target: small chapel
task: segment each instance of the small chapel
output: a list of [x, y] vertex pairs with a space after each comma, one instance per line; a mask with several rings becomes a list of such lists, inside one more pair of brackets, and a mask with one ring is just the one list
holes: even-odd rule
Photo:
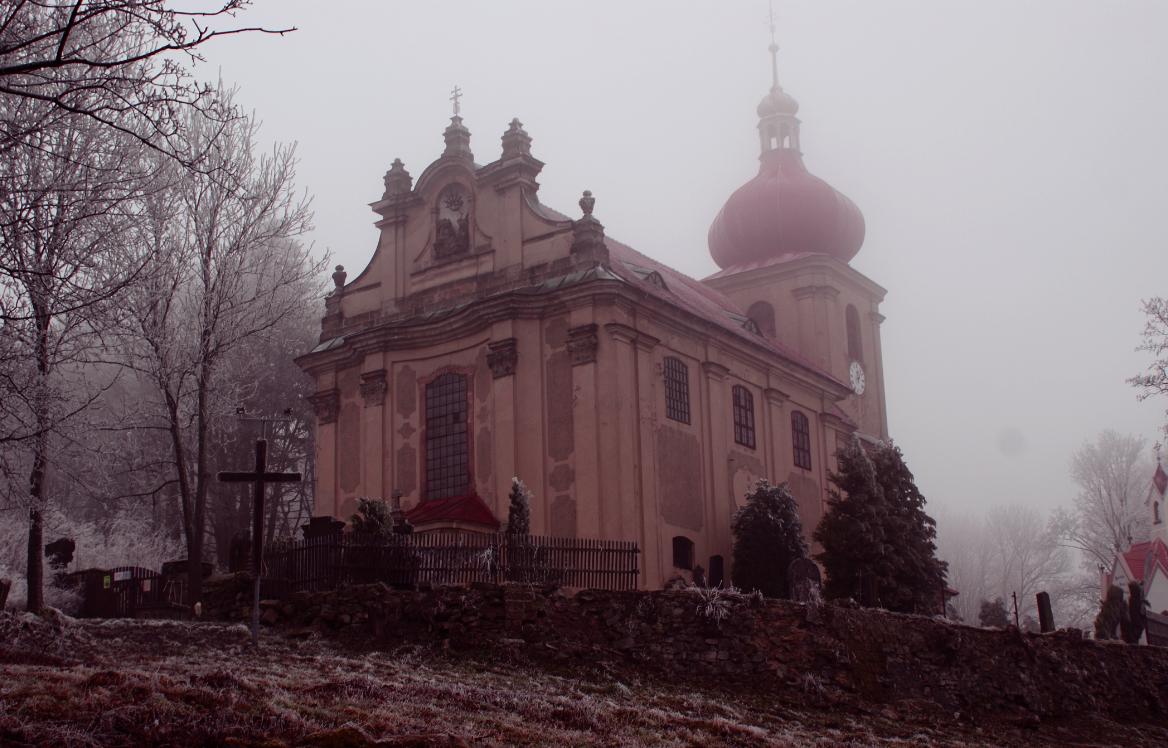
[[533, 153], [531, 136], [513, 119], [487, 164], [477, 162], [457, 101], [439, 156], [414, 179], [399, 159], [386, 172], [382, 197], [371, 204], [381, 236], [367, 266], [353, 278], [338, 266], [316, 347], [297, 361], [315, 381], [316, 447], [315, 513], [348, 520], [361, 497], [397, 497], [416, 531], [497, 532], [505, 521], [513, 475], [532, 490], [531, 532], [543, 535], [634, 541], [641, 550], [640, 587], [651, 589], [703, 565], [711, 584], [729, 583], [732, 517], [757, 479], [790, 484], [808, 537], [823, 514], [837, 449], [855, 436], [871, 441], [888, 439], [880, 333], [885, 289], [849, 265], [865, 239], [865, 221], [855, 203], [806, 169], [797, 101], [778, 84], [776, 45], [770, 45], [773, 85], [758, 105], [759, 173], [730, 195], [708, 229], [708, 249], [719, 271], [701, 281], [685, 275], [606, 234], [602, 202], [586, 190], [570, 215], [540, 202], [538, 180], [544, 165]]

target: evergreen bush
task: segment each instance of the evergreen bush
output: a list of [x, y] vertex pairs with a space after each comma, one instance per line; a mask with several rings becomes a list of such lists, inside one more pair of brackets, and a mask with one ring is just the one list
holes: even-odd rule
[[771, 486], [767, 480], [760, 480], [746, 499], [746, 504], [735, 513], [732, 523], [734, 539], [731, 574], [733, 585], [746, 592], [758, 591], [769, 597], [788, 597], [787, 571], [792, 561], [808, 554], [797, 509], [797, 502], [786, 484]]

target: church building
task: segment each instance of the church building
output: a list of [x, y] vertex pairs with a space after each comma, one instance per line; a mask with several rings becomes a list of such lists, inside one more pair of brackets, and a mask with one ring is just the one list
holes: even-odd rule
[[317, 346], [297, 361], [315, 379], [316, 453], [315, 514], [349, 519], [360, 497], [399, 496], [417, 532], [445, 528], [494, 533], [505, 520], [513, 475], [523, 479], [533, 492], [531, 527], [534, 534], [635, 541], [641, 550], [641, 587], [653, 588], [702, 564], [711, 582], [730, 579], [731, 519], [756, 479], [790, 484], [808, 537], [824, 512], [835, 451], [855, 434], [866, 440], [888, 439], [880, 338], [884, 289], [849, 265], [862, 245], [866, 225], [857, 206], [804, 167], [798, 103], [779, 86], [776, 71], [772, 88], [758, 106], [759, 173], [731, 195], [708, 229], [709, 252], [720, 271], [697, 281], [605, 234], [602, 202], [585, 190], [571, 216], [540, 203], [538, 180], [544, 164], [533, 155], [532, 139], [516, 119], [505, 129], [496, 159], [478, 164], [456, 102], [441, 155], [414, 179], [397, 159], [384, 177], [384, 194], [371, 205], [381, 237], [366, 268], [352, 279], [338, 266]]

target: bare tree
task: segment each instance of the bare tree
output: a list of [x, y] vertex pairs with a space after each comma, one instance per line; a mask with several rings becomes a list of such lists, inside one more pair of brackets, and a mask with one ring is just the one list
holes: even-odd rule
[[[297, 314], [318, 292], [324, 262], [312, 262], [310, 250], [298, 240], [310, 227], [309, 200], [295, 192], [295, 148], [278, 145], [266, 154], [257, 153], [255, 121], [238, 117], [220, 128], [218, 119], [192, 112], [186, 131], [206, 155], [206, 171], [181, 173], [168, 196], [152, 206], [150, 243], [157, 248], [150, 285], [142, 287], [131, 305], [133, 320], [129, 364], [148, 379], [156, 392], [158, 412], [168, 435], [190, 567], [190, 601], [199, 601], [209, 498], [212, 488], [215, 452], [213, 441], [224, 434], [242, 395], [224, 371], [234, 353], [270, 336], [284, 318]], [[232, 91], [218, 90], [215, 106], [232, 107]]]
[[1082, 552], [1085, 567], [1096, 569], [1099, 565], [1110, 566], [1117, 554], [1127, 549], [1133, 542], [1148, 539], [1150, 523], [1144, 503], [1152, 474], [1153, 467], [1145, 452], [1145, 441], [1141, 438], [1108, 430], [1101, 433], [1094, 442], [1085, 443], [1071, 458], [1071, 474], [1080, 488], [1072, 512], [1060, 514], [1058, 520], [1064, 545]]
[[201, 48], [215, 38], [251, 32], [283, 34], [295, 29], [268, 29], [235, 25], [235, 18], [250, 5], [250, 0], [222, 0], [180, 9], [166, 0], [18, 0], [0, 5], [0, 96], [44, 102], [50, 106], [41, 111], [43, 122], [4, 121], [0, 136], [0, 155], [17, 145], [30, 131], [62, 116], [79, 116], [122, 133], [191, 165], [201, 154], [182, 133], [184, 112], [192, 107], [208, 113], [224, 113], [225, 109], [212, 107], [208, 87], [193, 80], [190, 65], [202, 59]]
[[116, 311], [115, 300], [139, 275], [144, 264], [123, 239], [136, 219], [139, 196], [152, 184], [140, 154], [121, 134], [79, 119], [45, 120], [38, 102], [0, 100], [0, 110], [8, 121], [28, 121], [46, 124], [23, 135], [21, 147], [0, 158], [0, 345], [5, 363], [0, 374], [0, 444], [24, 457], [21, 467], [27, 474], [27, 492], [20, 496], [29, 509], [28, 558], [28, 609], [36, 611], [43, 607], [41, 541], [42, 513], [49, 498], [46, 488], [53, 435], [94, 401], [100, 388], [78, 368], [99, 354]]
[[942, 516], [939, 520], [939, 555], [949, 562], [949, 581], [960, 593], [954, 602], [963, 621], [977, 622], [981, 601], [999, 598], [1009, 602], [1017, 594], [1020, 616], [1032, 614], [1036, 607], [1035, 595], [1041, 591], [1051, 592], [1057, 603], [1059, 592], [1067, 587], [1073, 570], [1070, 555], [1060, 544], [1056, 528], [1032, 508], [1015, 505], [993, 507], [983, 516], [972, 515]]

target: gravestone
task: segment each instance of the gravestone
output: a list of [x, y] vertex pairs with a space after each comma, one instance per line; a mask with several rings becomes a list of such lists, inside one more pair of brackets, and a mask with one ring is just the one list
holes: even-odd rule
[[804, 557], [795, 559], [789, 566], [787, 572], [788, 590], [790, 599], [797, 602], [816, 603], [821, 600], [821, 576], [819, 568], [811, 559]]
[[0, 580], [0, 611], [4, 610], [9, 592], [11, 588], [11, 579], [4, 578]]
[[1037, 605], [1038, 609], [1041, 633], [1048, 633], [1055, 630], [1052, 608], [1049, 594], [1044, 591], [1037, 594]]

